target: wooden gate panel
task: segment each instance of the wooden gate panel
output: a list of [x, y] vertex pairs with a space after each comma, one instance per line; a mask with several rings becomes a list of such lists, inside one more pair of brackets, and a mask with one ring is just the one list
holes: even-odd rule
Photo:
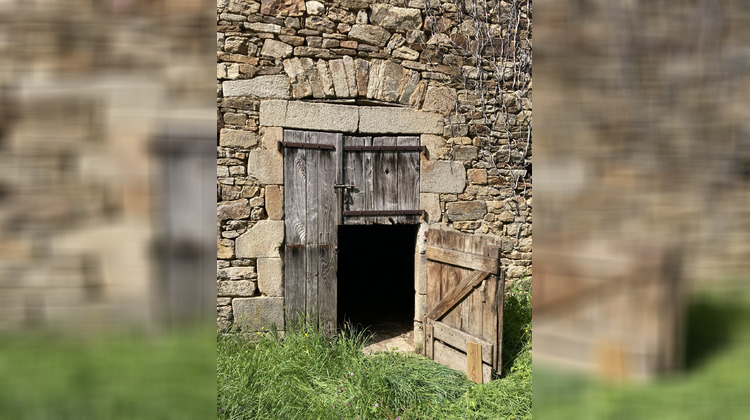
[[473, 381], [490, 381], [492, 371], [500, 372], [501, 366], [503, 276], [499, 266], [499, 247], [496, 239], [478, 235], [470, 235], [442, 229], [431, 229], [427, 234], [426, 262], [427, 286], [427, 315], [424, 320], [425, 334], [425, 354], [437, 361], [467, 373]]
[[318, 323], [328, 332], [334, 331], [336, 322], [336, 266], [337, 222], [340, 217], [337, 193], [334, 185], [338, 178], [337, 172], [341, 141], [341, 134], [284, 130], [284, 142], [340, 146], [332, 149], [289, 147], [284, 148], [284, 175], [285, 237], [286, 244], [284, 256], [285, 264], [284, 281], [286, 310], [292, 322], [296, 322], [298, 313], [304, 313], [310, 321]]

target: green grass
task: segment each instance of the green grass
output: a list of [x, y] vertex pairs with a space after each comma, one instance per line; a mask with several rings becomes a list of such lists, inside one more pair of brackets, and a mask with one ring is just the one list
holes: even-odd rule
[[530, 339], [531, 317], [530, 280], [524, 285], [508, 292], [505, 304], [504, 347], [505, 375], [486, 384], [477, 385], [469, 381], [464, 374], [445, 367], [418, 355], [390, 352], [366, 356], [361, 351], [367, 338], [364, 333], [345, 329], [329, 340], [312, 326], [299, 326], [279, 340], [274, 332], [248, 335], [238, 333], [218, 335], [218, 387], [217, 414], [220, 419], [394, 419], [526, 419], [531, 417], [531, 366]]
[[112, 333], [103, 336], [89, 337], [62, 336], [39, 332], [7, 333], [0, 336], [0, 419], [203, 419], [213, 416], [213, 405], [216, 397], [215, 384], [215, 344], [212, 330], [205, 328], [194, 328], [183, 331], [167, 333], [159, 336], [147, 336], [137, 333], [118, 334]]
[[681, 372], [649, 383], [618, 386], [567, 373], [535, 369], [535, 415], [544, 419], [657, 419], [661, 420], [680, 419], [746, 419], [750, 410], [750, 368], [750, 292], [739, 290], [726, 292], [705, 292], [693, 297], [687, 309], [687, 340], [685, 369]]

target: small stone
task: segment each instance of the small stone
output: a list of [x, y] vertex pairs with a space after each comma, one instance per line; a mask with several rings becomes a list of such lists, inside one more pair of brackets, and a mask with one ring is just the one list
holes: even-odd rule
[[337, 60], [331, 60], [329, 64], [335, 92], [337, 97], [342, 98], [351, 97], [344, 67], [344, 63], [342, 59]]
[[390, 33], [385, 29], [378, 26], [362, 24], [354, 24], [348, 34], [350, 39], [368, 44], [382, 47], [385, 46], [390, 37]]
[[359, 24], [368, 24], [368, 18], [367, 11], [364, 9], [358, 11], [356, 19], [355, 23]]
[[217, 277], [221, 279], [236, 280], [249, 280], [257, 278], [254, 267], [228, 267], [217, 271]]
[[331, 75], [328, 67], [327, 62], [321, 59], [316, 62], [316, 66], [318, 74], [319, 79], [322, 85], [325, 97], [335, 97], [335, 92]]
[[235, 125], [244, 126], [248, 119], [247, 114], [237, 113], [228, 112], [223, 115], [223, 120], [226, 125]]
[[456, 108], [457, 98], [456, 90], [451, 88], [430, 86], [426, 92], [422, 109], [426, 111], [433, 111], [438, 112], [444, 115], [448, 115]]
[[241, 37], [227, 37], [224, 44], [224, 49], [226, 52], [238, 54], [248, 54], [248, 42], [247, 38]]
[[438, 223], [440, 220], [442, 215], [440, 202], [438, 194], [434, 193], [420, 193], [420, 208], [425, 210], [427, 213], [427, 222], [432, 223]]
[[392, 53], [393, 57], [405, 60], [417, 60], [419, 57], [419, 52], [405, 46], [403, 46], [398, 48]]
[[222, 259], [230, 259], [234, 258], [234, 242], [230, 240], [226, 239], [217, 239], [217, 258]]
[[403, 32], [420, 28], [422, 24], [422, 19], [420, 9], [395, 7], [387, 4], [376, 3], [371, 5], [371, 14], [370, 19], [371, 23], [389, 30]]
[[305, 25], [306, 29], [310, 29], [315, 30], [322, 32], [327, 32], [329, 33], [334, 31], [336, 27], [335, 23], [326, 17], [316, 16], [310, 16], [305, 19]]
[[247, 297], [251, 296], [255, 293], [256, 287], [255, 282], [245, 280], [241, 281], [219, 281], [217, 284], [217, 296], [240, 297]]
[[221, 202], [217, 207], [218, 220], [240, 219], [244, 219], [250, 216], [250, 209], [248, 206], [248, 200], [244, 199], [228, 202]]
[[270, 220], [283, 220], [284, 215], [283, 200], [283, 187], [276, 185], [268, 185], [265, 189], [265, 202], [266, 212]]
[[261, 6], [260, 11], [262, 15], [281, 16], [281, 17], [288, 16], [302, 16], [306, 9], [304, 0], [261, 0]]
[[244, 24], [246, 28], [252, 31], [257, 32], [261, 32], [277, 34], [281, 33], [281, 26], [273, 24], [269, 24], [257, 22], [253, 23], [248, 23]]
[[316, 16], [323, 15], [325, 12], [325, 6], [321, 3], [317, 1], [307, 1], [305, 4], [307, 12], [310, 15]]
[[219, 136], [219, 144], [223, 147], [235, 147], [250, 148], [254, 146], [258, 143], [257, 136], [255, 132], [231, 129], [221, 129]]
[[466, 146], [462, 145], [460, 146], [454, 147], [453, 151], [455, 160], [464, 161], [470, 161], [477, 158], [478, 154], [478, 149], [474, 146]]
[[467, 175], [469, 182], [473, 184], [484, 185], [487, 183], [487, 171], [484, 169], [470, 169], [467, 171]]
[[291, 56], [293, 51], [293, 46], [289, 45], [282, 42], [271, 39], [266, 39], [262, 48], [261, 53], [262, 56], [268, 56], [273, 57], [278, 59], [282, 59]]
[[468, 202], [458, 202], [446, 204], [446, 215], [450, 221], [475, 220], [483, 218], [487, 211], [487, 205], [482, 201], [472, 201]]

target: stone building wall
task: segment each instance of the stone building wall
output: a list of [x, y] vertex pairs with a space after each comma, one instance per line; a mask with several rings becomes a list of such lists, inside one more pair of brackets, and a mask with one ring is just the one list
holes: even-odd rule
[[[424, 222], [444, 224], [460, 231], [500, 237], [502, 248], [502, 260], [509, 282], [531, 274], [531, 3], [413, 0], [387, 3], [362, 0], [326, 1], [277, 0], [255, 1], [218, 0], [217, 5], [217, 102], [218, 106], [217, 185], [217, 307], [219, 328], [228, 328], [241, 314], [233, 314], [233, 308], [258, 315], [257, 324], [283, 321], [282, 257], [279, 250], [283, 242], [283, 162], [275, 144], [283, 136], [281, 126], [355, 132], [398, 132], [399, 128], [418, 130], [428, 151], [422, 162], [421, 207], [427, 211]], [[340, 110], [342, 118], [331, 118], [333, 108]]]

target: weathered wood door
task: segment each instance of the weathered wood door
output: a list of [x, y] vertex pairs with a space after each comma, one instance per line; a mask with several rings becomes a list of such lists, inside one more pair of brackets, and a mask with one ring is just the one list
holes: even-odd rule
[[499, 246], [494, 238], [439, 229], [431, 229], [427, 232], [426, 263], [427, 287], [427, 314], [424, 320], [425, 336], [424, 354], [437, 362], [464, 372], [475, 382], [488, 382], [491, 378], [491, 371], [501, 372], [502, 317], [504, 280], [499, 261]]
[[419, 136], [378, 136], [374, 137], [358, 136], [345, 136], [343, 151], [343, 177], [345, 184], [339, 187], [346, 191], [343, 195], [343, 224], [349, 225], [372, 224], [419, 224], [419, 182], [420, 153], [421, 149]]
[[290, 321], [296, 322], [299, 314], [306, 314], [310, 322], [317, 323], [328, 333], [335, 331], [337, 317], [336, 304], [337, 282], [336, 278], [337, 258], [336, 254], [337, 240], [337, 228], [341, 212], [335, 184], [339, 181], [341, 170], [341, 153], [342, 135], [335, 133], [284, 130], [284, 169], [285, 247], [284, 259], [285, 265], [284, 289], [285, 295], [285, 308]]

